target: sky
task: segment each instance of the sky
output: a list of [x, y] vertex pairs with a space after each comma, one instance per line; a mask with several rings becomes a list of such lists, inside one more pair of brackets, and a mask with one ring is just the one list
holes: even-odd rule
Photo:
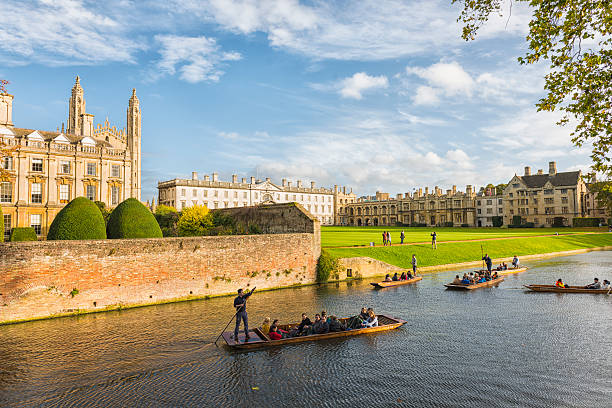
[[503, 4], [504, 16], [494, 16], [473, 42], [461, 40], [460, 9], [449, 0], [398, 1], [372, 0], [349, 1], [249, 0], [3, 0], [0, 16], [0, 78], [9, 80], [8, 91], [14, 95], [13, 122], [17, 127], [55, 130], [67, 121], [70, 90], [79, 74], [89, 112], [97, 125], [106, 119], [119, 128], [125, 127], [127, 102], [135, 87], [142, 109], [142, 200], [157, 196], [157, 182], [217, 171], [223, 181], [232, 176], [296, 180], [315, 181], [317, 186], [348, 186], [359, 196], [381, 191], [397, 194], [425, 186], [447, 188], [505, 183], [528, 166], [548, 172], [548, 161], [556, 161], [559, 171], [590, 168], [589, 147], [575, 148], [571, 142], [571, 128], [557, 126], [558, 113], [537, 112], [535, 105], [542, 94], [547, 65], [520, 66], [516, 58], [525, 54], [530, 9], [520, 4]]

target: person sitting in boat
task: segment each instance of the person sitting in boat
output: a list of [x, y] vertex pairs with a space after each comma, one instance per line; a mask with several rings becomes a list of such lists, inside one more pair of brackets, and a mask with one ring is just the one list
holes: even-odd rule
[[482, 283], [486, 282], [486, 280], [485, 275], [480, 275], [480, 277], [478, 281], [478, 283]]
[[455, 279], [453, 280], [452, 284], [460, 284], [462, 283], [462, 279], [459, 278], [459, 275], [456, 275]]
[[261, 328], [262, 332], [267, 335], [270, 329], [270, 323], [271, 319], [268, 317], [266, 317], [263, 322]]
[[604, 280], [601, 289], [610, 289], [610, 281], [606, 280]]
[[329, 330], [331, 332], [337, 332], [344, 331], [347, 329], [346, 328], [342, 322], [338, 320], [336, 316], [332, 315], [331, 317], [330, 315]]
[[565, 288], [565, 284], [563, 282], [561, 278], [560, 278], [555, 282], [555, 286], [561, 288]]
[[461, 284], [463, 284], [467, 285], [471, 284], [471, 282], [469, 276], [466, 274], [464, 274], [462, 281], [461, 279]]
[[403, 271], [400, 277], [400, 280], [407, 280], [407, 276], [405, 271]]
[[397, 272], [393, 275], [392, 280], [393, 281], [398, 281], [399, 279]]
[[272, 340], [279, 340], [283, 339], [283, 335], [282, 334], [277, 327], [278, 326], [272, 325], [270, 328], [268, 335], [268, 337]]
[[271, 327], [272, 329], [272, 326], [276, 327], [277, 332], [281, 334], [283, 337], [284, 338], [289, 337], [289, 332], [279, 328], [278, 329], [279, 321], [278, 319], [275, 319], [272, 324]]
[[516, 255], [513, 257], [512, 264], [513, 268], [515, 268], [515, 269], [519, 267], [519, 259]]
[[491, 277], [492, 280], [494, 280], [498, 278], [499, 276], [499, 275], [496, 270]]
[[503, 264], [503, 269], [504, 271], [508, 269], [508, 267], [506, 263], [504, 261]]
[[313, 324], [311, 320], [307, 317], [306, 313], [302, 313], [302, 320], [298, 327], [297, 328], [297, 334], [299, 335], [307, 334], [312, 325]]
[[377, 327], [378, 325], [378, 319], [372, 309], [370, 309], [369, 312], [369, 317], [367, 321], [363, 323], [363, 327], [366, 328], [373, 327]]
[[390, 278], [390, 274], [387, 274], [385, 278], [385, 282], [389, 282], [392, 281], [391, 276]]
[[324, 321], [318, 313], [315, 317], [315, 321], [313, 325], [313, 328], [314, 334], [321, 334], [328, 333], [329, 331], [329, 327], [328, 323], [325, 320]]
[[598, 279], [599, 278], [594, 278], [594, 282], [590, 284], [585, 286], [585, 288], [590, 289], [601, 289], [601, 284]]
[[361, 320], [367, 320], [369, 316], [368, 313], [367, 309], [364, 307], [363, 307], [360, 312], [359, 316]]

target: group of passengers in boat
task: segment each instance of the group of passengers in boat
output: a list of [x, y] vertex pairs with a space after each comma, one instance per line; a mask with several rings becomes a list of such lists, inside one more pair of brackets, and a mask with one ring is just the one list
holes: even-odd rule
[[487, 270], [484, 271], [480, 271], [465, 273], [461, 279], [457, 274], [452, 283], [453, 284], [469, 285], [481, 283], [497, 279], [499, 276], [496, 270], [492, 273]]
[[398, 276], [398, 275], [397, 271], [391, 278], [391, 274], [387, 274], [385, 277], [385, 282], [400, 281], [409, 280], [416, 276], [416, 273], [413, 277], [413, 274], [408, 271], [408, 272], [403, 271], [402, 274]]
[[[608, 280], [604, 280], [603, 283], [604, 284], [600, 283], [598, 278], [594, 278], [594, 281], [591, 283], [582, 287], [578, 286], [574, 286], [574, 288], [597, 289], [610, 289], [610, 281]], [[555, 283], [555, 286], [559, 288], [570, 288], [570, 286], [564, 283], [560, 277]]]
[[360, 314], [349, 319], [345, 323], [334, 315], [328, 316], [325, 310], [315, 315], [313, 323], [306, 313], [302, 313], [302, 319], [300, 324], [296, 326], [287, 326], [288, 331], [280, 328], [278, 319], [273, 320], [271, 324], [271, 318], [265, 318], [260, 330], [272, 340], [279, 340], [289, 338], [318, 334], [323, 334], [363, 328], [374, 327], [378, 327], [378, 319], [372, 308], [365, 309], [365, 307], [361, 309]]

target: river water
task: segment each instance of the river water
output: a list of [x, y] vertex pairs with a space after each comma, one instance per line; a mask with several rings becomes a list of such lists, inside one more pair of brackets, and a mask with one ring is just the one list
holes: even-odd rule
[[406, 319], [409, 323], [395, 331], [260, 350], [237, 352], [211, 344], [232, 315], [231, 298], [220, 298], [42, 321], [0, 327], [0, 406], [137, 406], [248, 407], [271, 406], [310, 407], [388, 407], [392, 406], [469, 407], [521, 406], [538, 407], [612, 407], [612, 296], [533, 293], [522, 291], [522, 284], [549, 283], [560, 277], [572, 285], [612, 277], [612, 252], [594, 252], [586, 254], [527, 263], [531, 270], [517, 275], [509, 275], [498, 288], [485, 288], [469, 293], [446, 291], [442, 285], [453, 278], [456, 271], [427, 275], [416, 285], [375, 291], [364, 281], [255, 293], [247, 306], [252, 326], [267, 316], [286, 322], [298, 321], [303, 310], [311, 315], [323, 309], [339, 316], [355, 315], [362, 306], [372, 306], [377, 312]]

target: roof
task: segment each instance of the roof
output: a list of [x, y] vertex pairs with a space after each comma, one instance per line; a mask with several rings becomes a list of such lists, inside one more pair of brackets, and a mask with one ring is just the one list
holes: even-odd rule
[[[57, 136], [62, 135], [71, 143], [78, 143], [87, 136], [79, 136], [71, 134], [64, 134], [60, 132], [53, 132], [45, 131], [23, 128], [12, 128], [13, 134], [17, 137], [26, 137], [32, 133], [37, 132], [47, 142], [51, 141], [57, 137]], [[109, 142], [95, 139], [98, 146], [110, 147], [111, 145]]]
[[581, 173], [580, 171], [573, 171], [571, 172], [559, 172], [554, 175], [544, 174], [539, 175], [539, 174], [527, 176], [518, 176], [525, 184], [529, 188], [540, 188], [544, 186], [548, 181], [554, 186], [570, 186], [577, 185], [579, 181]]

